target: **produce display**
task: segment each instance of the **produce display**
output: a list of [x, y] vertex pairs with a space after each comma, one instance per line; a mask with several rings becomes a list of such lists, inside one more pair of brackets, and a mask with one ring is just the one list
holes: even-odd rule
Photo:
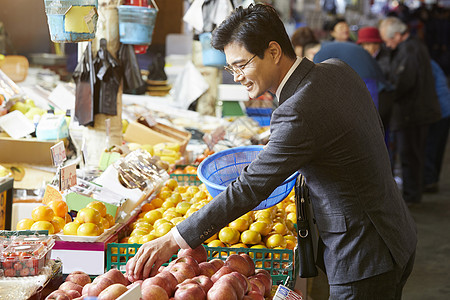
[[[296, 237], [293, 226], [296, 222], [295, 203], [292, 191], [289, 196], [275, 206], [262, 210], [249, 212], [233, 221], [210, 238], [204, 243], [210, 247], [257, 248], [282, 249], [293, 249], [296, 245]], [[122, 239], [121, 242], [142, 244], [165, 234], [173, 227], [212, 200], [204, 185], [196, 186], [180, 186], [175, 179], [170, 178], [151, 202], [144, 205], [136, 221], [131, 224], [130, 235]]]
[[143, 300], [154, 300], [175, 299], [184, 300], [193, 299], [197, 300], [208, 299], [214, 300], [229, 299], [271, 299], [274, 292], [271, 275], [265, 270], [256, 268], [250, 256], [246, 254], [232, 254], [225, 261], [218, 259], [207, 260], [207, 251], [202, 245], [194, 249], [180, 250], [177, 259], [173, 260], [165, 267], [161, 267], [157, 275], [143, 280], [136, 280], [128, 273], [123, 274], [118, 269], [112, 269], [97, 277], [91, 282], [89, 276], [82, 272], [75, 272], [70, 274], [58, 290], [49, 295], [46, 299], [79, 299], [76, 297], [96, 296], [99, 300], [106, 299], [115, 299], [136, 285], [140, 285]]
[[61, 200], [54, 200], [45, 204], [38, 206], [32, 210], [31, 218], [24, 218], [17, 223], [16, 230], [48, 230], [49, 234], [58, 234], [82, 236], [96, 236], [100, 235], [107, 229], [113, 226], [116, 223], [114, 217], [106, 212], [106, 207], [104, 203], [100, 201], [92, 201], [84, 208], [79, 210], [74, 220], [68, 213], [68, 207], [65, 201]]

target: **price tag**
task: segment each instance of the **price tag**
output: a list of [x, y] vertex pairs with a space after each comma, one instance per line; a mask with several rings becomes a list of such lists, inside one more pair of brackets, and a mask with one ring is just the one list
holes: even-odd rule
[[45, 191], [42, 201], [43, 204], [45, 205], [54, 200], [63, 200], [63, 198], [61, 194], [56, 187], [49, 185], [47, 185]]
[[60, 191], [63, 191], [77, 184], [76, 169], [76, 165], [75, 163], [70, 165], [62, 167], [60, 171], [60, 181], [59, 185]]
[[64, 143], [65, 142], [61, 141], [59, 142], [50, 148], [52, 156], [52, 158], [54, 166], [60, 166], [66, 159], [66, 155], [65, 150]]

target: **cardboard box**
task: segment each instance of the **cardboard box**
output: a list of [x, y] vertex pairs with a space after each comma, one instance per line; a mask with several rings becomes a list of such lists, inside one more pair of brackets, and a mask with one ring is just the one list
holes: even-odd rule
[[130, 142], [142, 144], [146, 144], [155, 145], [159, 143], [170, 142], [176, 142], [180, 143], [180, 152], [183, 154], [191, 137], [191, 133], [186, 131], [182, 131], [172, 127], [159, 123], [154, 126], [149, 127], [144, 124], [147, 124], [142, 116], [137, 122], [134, 121], [129, 124], [125, 133], [123, 137], [126, 142]]
[[48, 166], [52, 165], [52, 161], [50, 149], [57, 141], [39, 141], [35, 138], [25, 139], [15, 139], [8, 137], [0, 136], [0, 163], [19, 163], [39, 165], [44, 165]]

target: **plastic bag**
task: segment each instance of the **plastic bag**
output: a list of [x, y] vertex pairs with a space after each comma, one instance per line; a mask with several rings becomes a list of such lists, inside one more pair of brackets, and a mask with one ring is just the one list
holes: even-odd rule
[[106, 39], [100, 39], [100, 48], [94, 61], [94, 65], [97, 82], [95, 84], [95, 102], [94, 109], [95, 113], [113, 115], [117, 115], [117, 95], [120, 85], [122, 77], [122, 71], [119, 62], [108, 52]]
[[75, 117], [81, 126], [93, 125], [94, 121], [94, 92], [95, 78], [92, 54], [92, 47], [91, 42], [89, 42], [81, 59], [73, 73], [73, 78], [76, 84], [75, 97]]
[[144, 94], [146, 90], [146, 84], [141, 75], [140, 67], [139, 67], [133, 45], [127, 44], [121, 44], [118, 54], [119, 59], [123, 67], [124, 77], [123, 85], [124, 93], [131, 94]]

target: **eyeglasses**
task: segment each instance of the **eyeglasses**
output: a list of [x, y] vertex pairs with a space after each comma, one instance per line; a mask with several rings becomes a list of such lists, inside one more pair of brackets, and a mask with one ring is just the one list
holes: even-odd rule
[[250, 58], [245, 64], [239, 67], [239, 66], [234, 67], [229, 65], [225, 66], [224, 65], [224, 69], [230, 73], [233, 76], [238, 75], [236, 76], [245, 75], [243, 69], [257, 56], [256, 54]]

